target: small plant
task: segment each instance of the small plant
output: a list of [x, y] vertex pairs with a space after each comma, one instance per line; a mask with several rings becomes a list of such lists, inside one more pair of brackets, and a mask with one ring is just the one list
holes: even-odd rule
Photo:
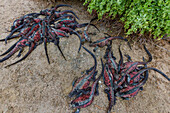
[[129, 35], [135, 33], [142, 35], [145, 33], [150, 34], [154, 38], [159, 40], [160, 39], [166, 34], [169, 34], [170, 32], [170, 16], [168, 13], [170, 10], [169, 11], [170, 4], [168, 0], [132, 0], [134, 1], [128, 0], [85, 0], [84, 5], [87, 4], [88, 4], [88, 10], [91, 14], [93, 10], [97, 12], [99, 20], [100, 19], [102, 18], [104, 14], [105, 14], [109, 15], [105, 18], [110, 17], [115, 18], [116, 16], [120, 18], [120, 21], [124, 22], [125, 25], [124, 26], [126, 34], [127, 35]]

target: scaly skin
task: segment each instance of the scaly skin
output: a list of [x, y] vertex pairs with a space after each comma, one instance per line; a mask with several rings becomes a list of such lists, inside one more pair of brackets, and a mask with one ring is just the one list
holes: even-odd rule
[[[37, 22], [37, 17], [41, 14], [39, 13], [31, 13], [29, 14], [28, 14], [18, 19], [17, 19], [14, 21], [12, 27], [11, 25], [11, 30], [9, 31], [12, 31], [17, 28], [30, 23], [33, 22]], [[40, 19], [40, 18], [39, 17], [39, 19]]]
[[[147, 65], [145, 65], [144, 69], [142, 69], [136, 72], [134, 72], [129, 75], [130, 77], [130, 78], [127, 82], [126, 81], [127, 87], [124, 88], [117, 93], [117, 95], [125, 99], [130, 99], [128, 98], [133, 97], [140, 91], [138, 90], [142, 90], [142, 87], [146, 82], [148, 78], [148, 70], [153, 70], [159, 73], [165, 77], [168, 81], [170, 80], [164, 73], [157, 69], [153, 68], [147, 68]], [[142, 75], [145, 71], [146, 73], [143, 75]]]
[[[59, 45], [59, 37], [53, 29], [48, 26], [47, 25], [48, 30], [48, 34], [51, 40], [52, 38], [53, 42], [58, 48], [63, 58], [66, 60], [66, 58], [63, 53]], [[64, 33], [65, 33], [65, 32], [64, 31]], [[48, 60], [49, 60], [49, 59], [48, 58]]]
[[124, 99], [130, 99], [128, 98], [133, 97], [137, 95], [140, 90], [142, 90], [142, 87], [138, 86], [128, 86], [128, 87], [121, 89], [122, 90], [118, 93], [116, 93], [116, 95]]
[[16, 43], [11, 47], [4, 53], [1, 55], [4, 55], [8, 53], [10, 53], [2, 59], [1, 58], [0, 62], [2, 62], [8, 59], [19, 50], [21, 51], [19, 52], [18, 57], [19, 57], [21, 53], [22, 52], [24, 47], [26, 46], [30, 46], [30, 44], [31, 42], [35, 44], [31, 44], [31, 45], [35, 45], [32, 47], [31, 47], [27, 54], [22, 58], [14, 63], [7, 66], [8, 67], [17, 63], [23, 60], [32, 52], [33, 48], [35, 48], [35, 47], [37, 43], [35, 42], [39, 42], [41, 37], [40, 36], [38, 29], [37, 31], [32, 34], [34, 35], [27, 37], [29, 38], [23, 37]]
[[91, 39], [88, 35], [88, 31], [87, 31], [90, 25], [94, 27], [100, 32], [100, 30], [93, 24], [89, 23], [85, 28], [82, 35], [83, 35], [83, 39], [81, 40], [86, 41], [87, 41], [91, 43]]
[[118, 66], [116, 62], [112, 56], [111, 51], [108, 53], [108, 57], [107, 62], [108, 63], [110, 67], [114, 69], [114, 74], [118, 74]]
[[42, 43], [41, 38], [40, 29], [39, 29], [35, 31], [34, 32], [31, 36], [28, 37], [28, 42], [33, 43], [31, 42], [35, 43], [35, 46], [37, 46]]
[[55, 16], [58, 18], [61, 17], [65, 14], [70, 13], [74, 15], [78, 20], [79, 18], [78, 17], [73, 11], [69, 10], [65, 10], [61, 12], [55, 12]]
[[109, 66], [108, 68], [108, 64], [105, 64], [104, 69], [104, 74], [103, 78], [104, 84], [108, 87], [112, 86], [111, 85], [111, 81], [112, 79], [112, 83], [114, 78], [112, 77], [115, 76], [111, 74], [113, 73], [109, 73], [110, 71]]
[[152, 56], [145, 46], [144, 44], [144, 48], [146, 52], [147, 53], [149, 58], [147, 62], [143, 61], [144, 62], [127, 62], [123, 64], [121, 73], [122, 75], [123, 76], [124, 76], [133, 71], [137, 68], [137, 66], [141, 65], [145, 65], [152, 61]]
[[23, 60], [28, 57], [28, 56], [36, 47], [39, 43], [36, 43], [40, 41], [41, 37], [39, 30], [38, 30], [34, 32], [32, 36], [29, 36], [29, 37], [18, 42], [19, 43], [15, 45], [17, 46], [8, 54], [12, 53], [11, 56], [7, 57], [8, 58], [12, 56], [12, 55], [20, 49], [22, 50], [24, 47], [30, 45], [31, 47], [30, 46], [29, 50], [24, 57], [17, 61], [11, 64], [6, 66], [7, 67], [11, 66], [22, 61]]
[[104, 73], [104, 82], [108, 89], [109, 90], [105, 89], [105, 93], [107, 94], [109, 102], [109, 106], [107, 112], [107, 113], [111, 113], [110, 112], [112, 108], [115, 104], [116, 100], [115, 96], [113, 95], [115, 95], [114, 91], [115, 93], [114, 89], [115, 91], [114, 77], [113, 79], [114, 74], [113, 76], [109, 68], [108, 67], [107, 63], [105, 66]]
[[138, 72], [131, 72], [130, 74], [126, 74], [129, 76], [125, 78], [127, 78], [126, 82], [127, 81], [130, 85], [131, 84], [135, 83], [140, 82], [141, 78], [140, 77], [141, 75], [140, 74], [137, 76], [132, 80], [130, 79], [135, 76]]
[[120, 70], [118, 69], [119, 67], [117, 66], [120, 66], [116, 63], [115, 59], [116, 60], [114, 56], [113, 55], [112, 51], [111, 50], [111, 45], [108, 45], [106, 51], [105, 55], [106, 61], [108, 65], [108, 67], [109, 67], [111, 71], [114, 76], [114, 78], [118, 79], [118, 74]]
[[[30, 31], [31, 27], [30, 26], [26, 26], [29, 24], [25, 22], [21, 25], [17, 25], [19, 26], [11, 30], [11, 32], [5, 39], [1, 39], [0, 41], [5, 41], [6, 44], [8, 39], [9, 40], [19, 37], [21, 37], [23, 34], [24, 36]], [[37, 18], [33, 19], [33, 20], [32, 24], [33, 22], [37, 23], [41, 21], [41, 19], [40, 18]], [[19, 32], [19, 33], [13, 36], [12, 36], [15, 32]]]
[[134, 80], [136, 77], [149, 70], [153, 70], [159, 73], [163, 76], [169, 81], [170, 81], [170, 78], [162, 72], [159, 70], [155, 68], [150, 67], [145, 69], [140, 70], [137, 74], [132, 77], [131, 80]]
[[68, 7], [72, 7], [72, 6], [64, 4], [59, 4], [61, 5], [58, 5], [55, 7], [54, 8], [41, 10], [40, 13], [42, 15], [50, 15], [51, 10], [52, 11], [56, 11], [59, 7], [64, 7], [64, 6]]
[[115, 105], [116, 101], [115, 93], [115, 89], [117, 89], [117, 87], [115, 83], [113, 82], [115, 81], [113, 76], [107, 64], [105, 66], [104, 75], [104, 79], [105, 77], [104, 82], [108, 89], [105, 89], [105, 93], [107, 94], [109, 102], [109, 106], [107, 112], [108, 113], [110, 113], [113, 106]]
[[118, 72], [120, 72], [120, 70], [123, 65], [123, 57], [120, 47], [122, 45], [119, 45], [119, 52], [120, 58], [118, 66]]
[[98, 18], [93, 18], [85, 28], [83, 32], [83, 37], [85, 40], [86, 41], [91, 42], [91, 39], [88, 34], [88, 29], [90, 26], [90, 25], [94, 26], [100, 33], [100, 30], [94, 25], [90, 23]]
[[[142, 87], [145, 83], [148, 78], [148, 70], [145, 74], [144, 78], [143, 79], [142, 81], [140, 75], [135, 77], [136, 78], [132, 81], [131, 79], [129, 83], [126, 79], [126, 81], [127, 87], [125, 87], [115, 94], [118, 96], [119, 96], [124, 99], [130, 99], [128, 98], [133, 97], [137, 95], [139, 91], [143, 89], [143, 87]], [[133, 72], [128, 76], [133, 77], [138, 73], [137, 72]], [[148, 65], [145, 65], [145, 69], [147, 66]], [[137, 84], [133, 85], [135, 84], [133, 83], [139, 83]]]
[[109, 105], [107, 111], [107, 113], [110, 113], [112, 108], [116, 103], [115, 90], [114, 92], [113, 86], [108, 88], [110, 89], [109, 90], [107, 94], [108, 95]]
[[[9, 40], [20, 37], [21, 36], [19, 32], [18, 34], [11, 36], [6, 39], [7, 38], [3, 39], [0, 39], [1, 42], [4, 42], [5, 40]], [[7, 44], [7, 41], [6, 42]]]
[[11, 31], [11, 33], [5, 38], [5, 42], [7, 45], [7, 40], [16, 32], [24, 26], [26, 24], [24, 24], [20, 26]]
[[77, 24], [78, 23], [68, 23], [70, 24], [66, 24], [65, 26], [73, 29], [74, 30], [77, 28], [81, 28], [86, 26], [90, 23]]
[[57, 23], [63, 24], [67, 24], [74, 23], [78, 24], [75, 20], [69, 19], [65, 18], [67, 19], [63, 19]]
[[[25, 27], [21, 29], [19, 33], [15, 35], [11, 34], [6, 37], [5, 39], [1, 39], [0, 41], [5, 41], [6, 44], [8, 39], [9, 40], [23, 36], [27, 36], [26, 35], [31, 29], [31, 27]], [[12, 37], [12, 35], [13, 35], [13, 36]]]
[[[118, 96], [124, 99], [130, 99], [128, 98], [133, 97], [137, 95], [139, 91], [143, 89], [143, 87], [142, 87], [146, 82], [146, 81], [148, 78], [148, 72], [147, 70], [144, 77], [141, 81], [141, 74], [137, 76], [134, 76], [139, 72], [134, 72], [130, 74], [132, 75], [130, 75], [132, 78], [135, 77], [134, 79], [129, 81], [130, 82], [126, 82], [127, 86], [128, 87], [125, 87], [115, 94]], [[145, 66], [146, 68], [146, 65]]]
[[65, 37], [69, 37], [69, 36], [65, 31], [58, 29], [52, 28], [52, 29], [56, 35], [60, 38]]
[[[105, 89], [105, 93], [106, 93], [109, 101], [109, 106], [108, 106], [107, 113], [110, 113], [112, 108], [116, 103], [115, 91], [114, 91], [113, 85], [110, 86], [110, 87], [108, 87], [108, 90], [107, 89]], [[113, 84], [113, 83], [112, 83]]]
[[28, 52], [27, 52], [25, 56], [24, 56], [19, 60], [9, 65], [5, 66], [5, 68], [11, 66], [20, 62], [29, 56], [29, 55], [35, 48], [35, 44], [33, 43], [31, 43], [31, 47], [30, 47]]
[[80, 41], [80, 45], [78, 51], [79, 52], [81, 48], [82, 44], [81, 43], [81, 39], [82, 41], [80, 34], [79, 36], [78, 32], [68, 27], [61, 27], [58, 29], [65, 31], [66, 33], [70, 33], [71, 35], [71, 33], [77, 35], [78, 36]]
[[118, 36], [114, 36], [116, 37], [105, 37], [100, 39], [96, 41], [91, 43], [90, 46], [93, 47], [97, 47], [95, 46], [101, 47], [105, 47], [103, 46], [109, 45], [109, 41], [116, 39], [119, 39], [127, 41], [127, 40], [122, 37]]
[[84, 108], [90, 105], [91, 105], [91, 104], [93, 101], [95, 94], [96, 90], [99, 90], [97, 89], [96, 88], [98, 84], [98, 82], [103, 75], [104, 71], [104, 66], [101, 58], [102, 66], [102, 71], [100, 75], [93, 83], [91, 87], [91, 89], [90, 93], [86, 94], [82, 94], [82, 95], [75, 99], [71, 102], [72, 107], [77, 108]]
[[[17, 43], [12, 46], [12, 48], [7, 53], [9, 53], [7, 56], [5, 56], [4, 58], [0, 59], [0, 62], [3, 62], [8, 59], [14, 54], [21, 48], [25, 47], [27, 42], [28, 42], [28, 39], [23, 39], [17, 42]], [[15, 46], [14, 46], [15, 45]], [[10, 53], [9, 52], [10, 52]]]
[[[74, 16], [69, 14], [65, 14], [60, 17], [56, 19], [55, 18], [55, 22], [61, 20], [68, 18], [74, 20], [76, 23], [76, 20]], [[79, 18], [78, 17], [78, 19], [79, 19]], [[78, 22], [77, 21], [77, 23], [78, 23]]]
[[26, 35], [25, 37], [31, 36], [33, 33], [35, 31], [39, 29], [42, 23], [37, 23], [33, 25], [31, 29]]
[[[48, 62], [50, 65], [49, 55], [48, 57], [47, 43], [47, 39], [48, 41], [47, 36], [47, 32], [46, 34], [48, 27], [47, 29], [46, 24], [44, 20], [42, 22], [42, 26], [40, 26], [40, 29], [41, 33], [40, 33], [42, 40], [43, 38], [44, 46], [45, 54]], [[51, 36], [52, 38], [53, 34], [50, 33], [50, 29], [48, 33], [51, 34], [49, 37]]]
[[[31, 42], [35, 44], [34, 48], [40, 44], [44, 43], [44, 47], [47, 59], [50, 64], [47, 49], [47, 43], [49, 42], [53, 42], [59, 49], [64, 58], [65, 58], [59, 46], [59, 39], [62, 37], [68, 37], [70, 36], [66, 33], [74, 34], [78, 36], [80, 40], [80, 46], [78, 52], [80, 51], [81, 45], [81, 38], [79, 34], [75, 31], [76, 28], [80, 28], [89, 25], [87, 24], [78, 24], [78, 22], [76, 22], [76, 18], [78, 18], [79, 19], [75, 13], [73, 11], [69, 10], [60, 11], [56, 11], [57, 8], [65, 6], [70, 7], [72, 6], [68, 5], [58, 5], [54, 8], [42, 10], [40, 13], [31, 13], [24, 16], [14, 21], [10, 31], [11, 33], [4, 39], [0, 39], [0, 41], [5, 41], [7, 44], [7, 40], [10, 40], [18, 37], [20, 38], [18, 42], [14, 44], [6, 51], [2, 54], [0, 55], [2, 56], [7, 54], [8, 55], [1, 59], [0, 58], [0, 62], [2, 62], [6, 60], [12, 56], [16, 51], [19, 51], [19, 53], [17, 56], [17, 57], [21, 56], [21, 54], [24, 48], [24, 46], [31, 46]], [[56, 21], [58, 20], [61, 22], [56, 25], [57, 28], [56, 29], [54, 28], [53, 27], [52, 23], [55, 23], [55, 19]], [[24, 42], [26, 44], [22, 47], [17, 45], [20, 43], [22, 43], [22, 40], [26, 40], [28, 41]], [[41, 15], [46, 17], [44, 18], [39, 18], [37, 17]], [[74, 29], [66, 27], [68, 26], [66, 25], [73, 27]], [[18, 33], [14, 35], [17, 31]], [[45, 22], [45, 25], [41, 25], [44, 24]]]
[[125, 38], [118, 36], [114, 36], [116, 37], [104, 37], [96, 41], [89, 44], [90, 47], [96, 47], [94, 50], [95, 52], [98, 47], [103, 47], [111, 44], [109, 42], [116, 39], [120, 39], [126, 41], [127, 41], [127, 39], [123, 39]]
[[81, 91], [89, 86], [90, 82], [91, 79], [94, 78], [96, 71], [97, 61], [94, 54], [89, 51], [89, 50], [84, 47], [83, 47], [90, 55], [91, 53], [91, 55], [94, 59], [94, 66], [90, 68], [89, 72], [85, 73], [82, 77], [77, 80], [74, 85], [71, 92], [69, 93], [69, 97], [71, 97], [77, 94], [81, 93]]
[[16, 45], [19, 41], [16, 42], [16, 43], [12, 45], [9, 49], [0, 55], [1, 56], [3, 56], [10, 52], [12, 49], [16, 47]]
[[[62, 18], [63, 18], [64, 15], [67, 15], [67, 13], [70, 13], [74, 15], [77, 19], [79, 19], [75, 13], [73, 11], [69, 10], [65, 10], [60, 12], [60, 11], [51, 10], [47, 9], [43, 10], [41, 12], [42, 15], [47, 15], [45, 16], [49, 17], [50, 23], [53, 23], [58, 20]], [[50, 17], [48, 16], [52, 16], [52, 18]], [[73, 16], [72, 15], [72, 17], [73, 17]], [[75, 18], [74, 17], [74, 19], [75, 19]]]

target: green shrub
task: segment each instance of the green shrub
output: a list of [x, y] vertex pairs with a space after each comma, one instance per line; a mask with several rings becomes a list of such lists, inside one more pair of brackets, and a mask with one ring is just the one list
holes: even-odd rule
[[88, 4], [88, 10], [91, 14], [93, 10], [97, 12], [99, 20], [100, 19], [106, 14], [107, 15], [109, 15], [106, 18], [109, 16], [113, 18], [115, 18], [115, 16], [119, 17], [122, 22], [124, 22], [125, 25], [124, 26], [127, 36], [128, 35], [135, 33], [142, 35], [145, 33], [151, 34], [154, 38], [162, 39], [163, 35], [168, 34], [170, 33], [170, 14], [169, 16], [170, 9], [169, 11], [170, 5], [169, 0], [85, 0], [84, 5], [87, 4]]

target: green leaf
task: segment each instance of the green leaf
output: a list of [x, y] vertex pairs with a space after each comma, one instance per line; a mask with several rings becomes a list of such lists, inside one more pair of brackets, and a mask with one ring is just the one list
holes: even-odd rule
[[110, 16], [114, 19], [117, 14], [119, 18], [121, 16], [120, 21], [124, 22], [124, 27], [127, 35], [129, 35], [138, 31], [142, 34], [146, 33], [151, 32], [154, 37], [158, 37], [158, 39], [165, 34], [170, 34], [170, 18], [169, 9], [170, 5], [169, 0], [132, 0], [134, 1], [128, 0], [85, 0], [84, 4], [82, 5], [88, 4], [88, 9], [87, 9], [91, 14], [93, 10], [97, 12], [99, 18], [100, 20], [103, 16], [103, 15], [107, 13], [108, 15], [106, 18]]

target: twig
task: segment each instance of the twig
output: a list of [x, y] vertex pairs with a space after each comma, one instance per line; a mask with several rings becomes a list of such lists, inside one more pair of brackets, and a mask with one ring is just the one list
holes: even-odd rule
[[167, 49], [156, 44], [153, 44], [160, 48], [168, 52], [170, 52], [170, 50]]
[[104, 108], [97, 105], [93, 105], [96, 107], [101, 110], [106, 110]]
[[34, 74], [28, 69], [28, 72], [32, 75]]

